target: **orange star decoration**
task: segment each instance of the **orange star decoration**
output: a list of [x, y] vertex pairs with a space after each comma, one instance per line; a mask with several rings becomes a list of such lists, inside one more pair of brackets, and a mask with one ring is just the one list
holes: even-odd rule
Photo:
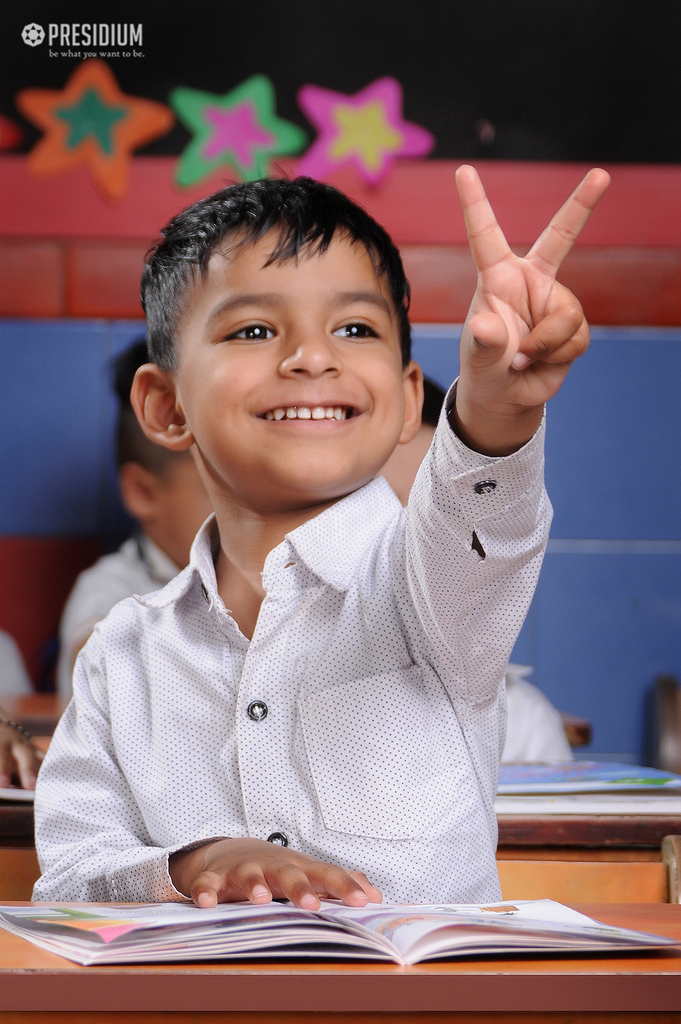
[[16, 97], [16, 106], [26, 118], [45, 132], [28, 156], [28, 168], [35, 176], [46, 176], [64, 171], [80, 163], [85, 163], [101, 192], [110, 200], [120, 199], [126, 191], [131, 155], [134, 150], [167, 133], [175, 122], [171, 109], [157, 102], [122, 94], [115, 77], [105, 61], [90, 58], [85, 60], [74, 71], [63, 90], [24, 89]]

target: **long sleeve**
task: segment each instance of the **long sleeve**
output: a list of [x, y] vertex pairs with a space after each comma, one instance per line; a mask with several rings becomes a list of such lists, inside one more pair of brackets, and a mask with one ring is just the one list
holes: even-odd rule
[[[105, 681], [106, 661], [96, 632], [78, 658], [74, 675], [74, 697], [59, 724], [40, 774], [35, 803], [37, 850], [43, 874], [34, 888], [34, 900], [173, 901], [185, 899], [170, 883], [167, 867], [169, 854], [182, 847], [160, 848], [152, 843], [137, 802], [118, 763], [110, 725]], [[127, 725], [131, 731], [141, 727], [132, 717]]]
[[525, 617], [537, 582], [553, 512], [543, 484], [543, 449], [544, 425], [522, 449], [508, 457], [495, 459], [470, 451], [453, 433], [443, 412], [430, 453], [420, 468], [408, 505], [405, 547], [406, 570], [411, 600], [433, 651], [436, 671], [458, 697], [473, 703], [487, 700], [498, 692], [508, 657]]

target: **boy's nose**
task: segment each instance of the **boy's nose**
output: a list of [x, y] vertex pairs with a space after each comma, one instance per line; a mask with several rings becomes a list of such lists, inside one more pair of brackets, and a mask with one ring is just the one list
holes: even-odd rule
[[308, 336], [304, 341], [299, 339], [294, 351], [289, 353], [284, 357], [279, 365], [279, 372], [285, 376], [295, 376], [308, 375], [312, 377], [319, 377], [325, 375], [335, 375], [341, 372], [342, 364], [338, 351], [324, 336]]

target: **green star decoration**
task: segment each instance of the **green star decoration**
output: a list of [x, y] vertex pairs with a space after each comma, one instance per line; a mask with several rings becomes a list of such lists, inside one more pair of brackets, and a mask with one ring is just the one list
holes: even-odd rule
[[207, 177], [223, 164], [231, 164], [243, 180], [253, 180], [267, 176], [269, 159], [298, 153], [306, 146], [306, 135], [298, 126], [277, 116], [275, 112], [275, 92], [271, 80], [265, 75], [254, 75], [225, 95], [221, 96], [187, 88], [177, 88], [170, 94], [169, 101], [179, 118], [194, 135], [193, 140], [180, 156], [175, 175], [178, 185], [188, 187]]
[[55, 110], [56, 116], [69, 124], [70, 132], [66, 147], [72, 150], [88, 136], [94, 136], [105, 154], [110, 155], [113, 150], [111, 134], [114, 125], [128, 114], [127, 109], [106, 105], [94, 90], [90, 89], [83, 94], [78, 103], [70, 107], [63, 107]]

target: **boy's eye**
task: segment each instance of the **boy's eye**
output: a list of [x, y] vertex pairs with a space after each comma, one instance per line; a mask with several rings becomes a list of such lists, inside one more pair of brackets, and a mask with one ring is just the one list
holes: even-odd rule
[[250, 340], [254, 341], [267, 340], [275, 336], [275, 332], [270, 328], [257, 324], [253, 324], [243, 328], [236, 332], [228, 336], [227, 340], [237, 339], [240, 340]]
[[357, 339], [371, 337], [377, 337], [377, 333], [374, 329], [363, 323], [351, 323], [343, 326], [334, 331], [333, 334], [340, 337], [352, 339]]

